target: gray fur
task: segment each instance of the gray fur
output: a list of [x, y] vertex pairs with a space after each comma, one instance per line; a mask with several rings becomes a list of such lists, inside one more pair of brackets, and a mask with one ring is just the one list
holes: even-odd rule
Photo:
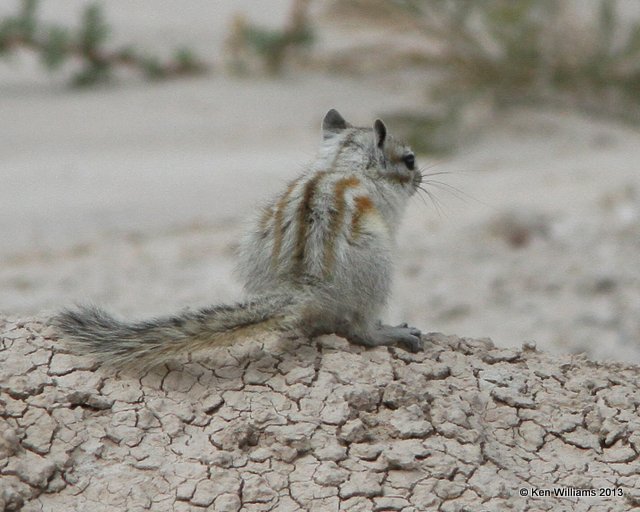
[[[408, 200], [415, 192], [421, 178], [419, 170], [408, 170], [401, 157], [410, 152], [410, 148], [389, 135], [382, 121], [378, 120], [373, 129], [355, 128], [344, 121], [345, 127], [324, 138], [318, 157], [305, 175], [296, 184], [283, 211], [286, 219], [281, 251], [275, 266], [272, 258], [274, 227], [273, 219], [266, 225], [266, 234], [255, 229], [249, 231], [241, 243], [237, 272], [245, 284], [245, 290], [251, 296], [258, 296], [271, 290], [289, 289], [296, 295], [305, 290], [303, 302], [311, 302], [305, 310], [304, 324], [311, 334], [338, 333], [357, 343], [372, 346], [399, 343], [413, 351], [422, 347], [418, 330], [406, 327], [392, 327], [379, 324], [378, 319], [390, 293], [395, 233]], [[312, 214], [305, 247], [304, 271], [302, 275], [293, 274], [291, 256], [295, 248], [298, 219], [296, 213], [304, 197], [305, 185], [319, 172], [327, 172], [319, 183], [311, 205]], [[332, 218], [336, 210], [335, 186], [338, 180], [351, 176], [357, 178], [361, 183], [346, 193], [346, 214], [336, 240], [334, 264], [330, 271], [324, 267], [324, 256]], [[350, 230], [355, 208], [355, 198], [358, 194], [370, 197], [381, 217], [380, 229], [371, 229], [355, 241]], [[327, 131], [327, 124], [334, 124], [339, 114], [334, 110], [328, 113], [323, 123], [323, 131]], [[266, 208], [276, 208], [278, 197], [268, 204]], [[397, 177], [406, 178], [406, 182], [400, 183]]]
[[123, 323], [96, 308], [85, 307], [59, 314], [53, 322], [79, 352], [92, 354], [102, 362], [114, 365], [153, 366], [178, 355], [230, 343], [258, 332], [269, 330], [283, 331], [294, 329], [311, 336], [328, 333], [336, 333], [364, 346], [399, 344], [410, 351], [421, 350], [420, 332], [405, 325], [394, 327], [380, 324], [378, 319], [390, 293], [395, 232], [409, 197], [415, 193], [421, 178], [419, 171], [407, 168], [401, 159], [411, 148], [389, 136], [383, 122], [377, 119], [373, 128], [354, 128], [335, 110], [329, 110], [323, 121], [323, 141], [318, 156], [306, 172], [287, 191], [269, 202], [241, 243], [237, 272], [243, 280], [249, 300], [232, 306], [219, 306], [138, 323]]

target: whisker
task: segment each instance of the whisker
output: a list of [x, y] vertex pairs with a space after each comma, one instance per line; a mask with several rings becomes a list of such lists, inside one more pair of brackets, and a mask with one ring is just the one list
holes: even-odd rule
[[431, 193], [430, 195], [437, 208], [440, 213], [440, 218], [444, 217], [448, 219], [448, 215], [441, 201], [435, 194]]
[[[449, 193], [461, 201], [465, 202], [469, 199], [469, 195], [455, 187], [451, 185], [441, 182], [434, 180], [428, 180], [423, 182], [424, 184], [429, 185]], [[476, 198], [471, 197], [472, 199]]]
[[427, 189], [421, 186], [418, 186], [418, 189], [426, 194], [429, 198], [437, 213], [440, 218], [447, 216], [440, 200], [431, 192]]
[[[487, 170], [453, 169], [437, 170], [437, 167], [442, 165], [446, 160], [437, 160], [419, 168], [421, 183], [417, 188], [427, 196], [440, 217], [447, 216], [442, 201], [427, 187], [432, 187], [448, 193], [452, 195], [457, 199], [466, 203], [470, 200], [492, 209], [493, 207], [474, 196], [455, 186], [440, 180], [432, 178], [450, 175], [467, 174], [479, 172], [487, 172]], [[423, 202], [425, 202], [425, 198], [421, 195]]]
[[470, 194], [459, 188], [445, 182], [437, 180], [427, 180], [422, 182], [425, 184], [428, 184], [440, 189], [449, 193], [458, 199], [464, 202], [468, 199], [487, 207], [492, 208], [494, 207], [485, 202]]
[[437, 166], [442, 164], [445, 161], [442, 159], [438, 159], [440, 160], [435, 160], [425, 166], [421, 166], [420, 168], [421, 172], [423, 169], [426, 170], [431, 169]]
[[[417, 195], [421, 200], [424, 204], [425, 206], [429, 206], [428, 205], [423, 195], [419, 193]], [[423, 191], [424, 190], [419, 187], [418, 186], [419, 191]]]
[[[429, 192], [421, 187], [417, 187], [420, 192], [423, 192], [428, 196], [432, 206], [433, 206], [438, 214], [438, 217], [440, 217], [440, 211], [437, 206], [435, 202], [434, 203], [433, 198]], [[422, 194], [418, 194], [422, 200], [426, 207], [430, 206], [428, 205], [426, 200]]]
[[437, 171], [439, 172], [427, 173], [421, 173], [421, 175], [424, 179], [425, 178], [442, 175], [453, 174], [453, 172], [449, 171]]
[[488, 169], [471, 169], [467, 168], [463, 169], [456, 169], [448, 168], [450, 169], [437, 170], [434, 172], [426, 172], [434, 168], [434, 165], [429, 165], [427, 166], [420, 166], [419, 171], [424, 175], [434, 175], [442, 173], [443, 174], [472, 174], [492, 172]]

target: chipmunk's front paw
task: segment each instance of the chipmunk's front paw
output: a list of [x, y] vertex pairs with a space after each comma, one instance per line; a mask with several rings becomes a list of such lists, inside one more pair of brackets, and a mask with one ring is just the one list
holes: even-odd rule
[[418, 352], [423, 350], [423, 343], [421, 337], [421, 331], [406, 324], [402, 324], [398, 326], [391, 326], [378, 323], [375, 328], [362, 334], [354, 331], [344, 332], [338, 331], [337, 334], [346, 337], [352, 343], [369, 347], [390, 346], [397, 345], [410, 352]]
[[421, 336], [421, 332], [419, 329], [408, 326], [406, 323], [394, 328], [402, 331], [397, 343], [407, 351], [415, 353], [424, 350], [424, 345]]
[[383, 337], [410, 352], [418, 352], [424, 350], [423, 342], [421, 338], [421, 330], [409, 326], [405, 323], [396, 326], [381, 325], [380, 330]]

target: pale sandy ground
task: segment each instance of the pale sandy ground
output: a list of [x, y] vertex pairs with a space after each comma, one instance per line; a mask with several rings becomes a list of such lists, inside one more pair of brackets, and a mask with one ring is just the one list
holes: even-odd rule
[[[0, 62], [0, 311], [20, 315], [54, 310], [77, 301], [92, 301], [129, 317], [166, 313], [185, 307], [235, 300], [242, 290], [232, 276], [233, 250], [244, 223], [260, 199], [279, 189], [313, 157], [319, 136], [318, 125], [327, 108], [336, 107], [354, 123], [369, 123], [375, 116], [424, 103], [421, 82], [386, 78], [378, 81], [305, 74], [278, 79], [237, 80], [218, 72], [199, 78], [148, 85], [129, 80], [112, 87], [79, 92], [66, 89], [59, 78], [50, 81], [31, 56], [22, 54], [10, 65]], [[409, 321], [423, 330], [492, 338], [498, 346], [533, 339], [542, 349], [558, 352], [586, 351], [593, 358], [640, 362], [640, 136], [635, 129], [550, 109], [541, 111], [519, 110], [499, 117], [446, 162], [422, 158], [420, 163], [436, 171], [453, 171], [441, 178], [477, 199], [461, 199], [435, 189], [445, 214], [415, 197], [398, 238], [398, 268], [388, 319]], [[191, 45], [216, 63], [230, 14], [252, 2], [188, 2], [189, 9], [176, 2], [129, 2], [112, 0], [105, 11], [117, 29], [116, 40], [134, 42], [163, 50], [179, 44]], [[46, 1], [42, 16], [60, 21], [75, 19], [78, 2]], [[514, 248], [505, 240], [510, 218], [533, 235], [524, 247]], [[270, 2], [255, 18], [278, 24], [289, 2]], [[10, 2], [0, 8], [0, 16], [12, 10]]]

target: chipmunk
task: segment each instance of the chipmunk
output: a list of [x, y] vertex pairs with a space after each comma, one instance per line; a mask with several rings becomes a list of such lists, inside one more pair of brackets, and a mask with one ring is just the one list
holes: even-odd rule
[[408, 146], [389, 135], [383, 122], [377, 118], [372, 128], [353, 127], [333, 108], [325, 116], [322, 125], [323, 139], [318, 156], [305, 173], [290, 182], [286, 188], [260, 211], [255, 224], [240, 243], [238, 273], [244, 280], [248, 300], [232, 305], [216, 306], [163, 318], [129, 324], [114, 319], [100, 309], [89, 307], [64, 311], [54, 319], [55, 325], [80, 352], [94, 355], [102, 362], [117, 366], [154, 366], [178, 355], [232, 343], [260, 332], [293, 330], [310, 337], [334, 333], [356, 344], [372, 347], [398, 344], [409, 351], [423, 350], [420, 330], [405, 325], [393, 326], [381, 324], [378, 319], [390, 293], [394, 235], [408, 200], [420, 186], [423, 177], [416, 165], [415, 155]]

